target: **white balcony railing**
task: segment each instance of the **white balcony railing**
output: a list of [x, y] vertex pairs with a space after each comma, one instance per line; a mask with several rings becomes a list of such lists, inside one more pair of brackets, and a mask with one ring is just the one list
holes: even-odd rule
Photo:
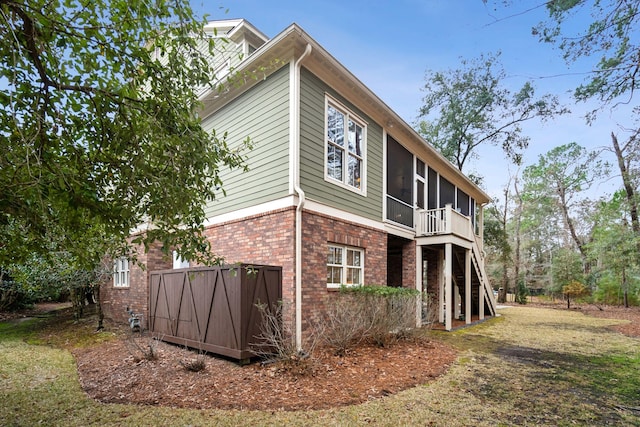
[[470, 217], [464, 215], [456, 210], [452, 209], [451, 205], [447, 205], [446, 207], [442, 208], [418, 211], [416, 235], [421, 236], [428, 236], [448, 234], [453, 234], [468, 240], [474, 240], [473, 224]]

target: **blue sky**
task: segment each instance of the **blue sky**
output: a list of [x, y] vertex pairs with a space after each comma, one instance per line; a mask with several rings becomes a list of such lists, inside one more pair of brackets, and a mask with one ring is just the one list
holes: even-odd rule
[[[483, 53], [502, 52], [501, 60], [508, 77], [503, 83], [514, 90], [528, 80], [532, 81], [538, 94], [554, 93], [572, 110], [572, 114], [547, 123], [528, 123], [524, 130], [531, 138], [530, 146], [525, 155], [525, 165], [535, 163], [539, 155], [554, 147], [574, 141], [590, 149], [610, 144], [610, 131], [618, 131], [617, 123], [629, 124], [629, 118], [619, 113], [613, 115], [603, 114], [595, 125], [587, 126], [582, 116], [591, 106], [573, 104], [569, 92], [581, 82], [587, 69], [585, 64], [575, 64], [569, 68], [562, 58], [559, 50], [552, 45], [540, 43], [531, 33], [531, 28], [546, 17], [544, 8], [538, 6], [543, 0], [514, 1], [512, 6], [495, 10], [490, 1], [486, 6], [481, 0], [398, 0], [394, 1], [306, 0], [289, 1], [229, 0], [193, 0], [192, 5], [198, 14], [209, 14], [211, 20], [245, 18], [271, 39], [294, 21], [350, 70], [388, 105], [410, 124], [415, 122], [424, 94], [421, 90], [426, 69], [445, 70], [459, 67], [460, 58], [472, 59]], [[500, 149], [488, 146], [479, 152], [480, 158], [473, 163], [468, 171], [474, 170], [485, 177], [485, 188], [490, 195], [499, 196], [511, 173], [517, 169], [506, 161]], [[601, 193], [610, 190], [610, 185], [595, 189]]]

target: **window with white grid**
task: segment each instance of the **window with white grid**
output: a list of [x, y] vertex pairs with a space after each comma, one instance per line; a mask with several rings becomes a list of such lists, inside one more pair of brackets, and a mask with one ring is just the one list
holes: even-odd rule
[[327, 288], [338, 288], [342, 285], [348, 286], [363, 285], [364, 252], [362, 249], [344, 246], [333, 245], [329, 245], [327, 257]]
[[129, 263], [128, 259], [124, 257], [120, 257], [114, 261], [113, 279], [113, 283], [114, 287], [129, 287], [129, 278], [130, 272], [129, 267]]

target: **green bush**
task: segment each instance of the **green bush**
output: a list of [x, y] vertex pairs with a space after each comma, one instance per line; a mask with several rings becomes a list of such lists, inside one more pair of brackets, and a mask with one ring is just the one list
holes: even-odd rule
[[[619, 279], [610, 274], [604, 274], [597, 282], [597, 286], [594, 292], [593, 297], [594, 302], [610, 305], [624, 305], [624, 290]], [[629, 305], [635, 306], [639, 305], [639, 298], [640, 286], [637, 280], [629, 280], [627, 296]]]
[[516, 290], [515, 301], [520, 304], [525, 304], [527, 303], [527, 299], [530, 294], [530, 292], [526, 285], [524, 281], [521, 277], [518, 281]]
[[25, 294], [21, 288], [6, 271], [0, 271], [0, 311], [9, 311], [18, 309], [28, 305], [29, 302]]
[[3, 295], [11, 295], [14, 300], [13, 306], [18, 307], [46, 301], [65, 301], [71, 299], [78, 318], [82, 316], [85, 301], [90, 298], [101, 282], [105, 280], [111, 273], [110, 265], [97, 265], [91, 270], [80, 269], [75, 266], [72, 258], [63, 252], [53, 254], [49, 257], [33, 256], [26, 263], [9, 266], [7, 269], [12, 278], [12, 282], [3, 287]]

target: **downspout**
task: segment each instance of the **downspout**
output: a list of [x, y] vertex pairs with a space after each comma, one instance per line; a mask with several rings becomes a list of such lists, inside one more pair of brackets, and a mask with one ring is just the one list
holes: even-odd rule
[[311, 53], [312, 46], [308, 43], [304, 52], [294, 63], [293, 68], [293, 75], [291, 115], [291, 132], [293, 152], [293, 186], [294, 192], [298, 194], [298, 200], [295, 219], [296, 226], [295, 231], [295, 330], [296, 346], [298, 350], [302, 350], [302, 212], [305, 201], [305, 194], [300, 185], [300, 77], [301, 62]]

